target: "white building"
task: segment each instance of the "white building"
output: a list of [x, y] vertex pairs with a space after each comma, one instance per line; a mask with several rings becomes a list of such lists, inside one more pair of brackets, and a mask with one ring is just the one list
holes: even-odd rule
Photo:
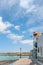
[[43, 61], [43, 34], [42, 32], [37, 41], [38, 44], [37, 45], [38, 47], [37, 56], [39, 60]]
[[36, 40], [35, 39], [34, 46], [35, 48], [33, 49], [36, 49], [36, 53], [37, 59], [43, 62], [43, 33], [35, 33], [33, 34]]

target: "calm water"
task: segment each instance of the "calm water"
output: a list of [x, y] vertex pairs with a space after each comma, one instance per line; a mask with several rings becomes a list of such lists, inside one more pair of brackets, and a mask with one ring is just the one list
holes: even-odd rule
[[[3, 60], [15, 60], [20, 58], [20, 56], [2, 56], [0, 54], [0, 61]], [[23, 58], [29, 58], [29, 56], [21, 56]], [[12, 64], [14, 63], [10, 64], [10, 65], [14, 65]]]

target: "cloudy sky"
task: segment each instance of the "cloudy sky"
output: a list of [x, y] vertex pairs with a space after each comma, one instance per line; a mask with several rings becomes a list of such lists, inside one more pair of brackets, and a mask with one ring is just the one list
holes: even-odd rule
[[0, 52], [12, 52], [19, 51], [20, 48], [22, 48], [22, 51], [30, 51], [33, 47], [33, 38], [29, 37], [34, 33], [32, 32], [43, 32], [43, 0], [0, 0]]

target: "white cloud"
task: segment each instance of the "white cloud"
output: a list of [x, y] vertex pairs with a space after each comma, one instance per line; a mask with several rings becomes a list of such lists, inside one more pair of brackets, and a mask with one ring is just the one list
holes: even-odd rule
[[12, 32], [10, 30], [6, 30], [1, 33], [7, 34], [10, 34]]
[[30, 30], [28, 31], [33, 32], [43, 32], [43, 26], [38, 26], [36, 27], [30, 28]]
[[22, 40], [21, 43], [24, 44], [33, 44], [33, 40]]
[[[24, 36], [22, 34], [22, 36], [15, 34], [12, 33], [11, 30], [8, 29], [8, 28], [13, 26], [14, 29], [14, 25], [8, 22], [3, 22], [3, 20], [1, 16], [0, 18], [0, 33], [6, 34], [7, 37], [13, 41], [13, 43], [17, 43], [21, 41], [22, 40]], [[16, 30], [20, 30], [20, 26], [18, 25], [16, 26], [15, 27]]]
[[43, 0], [34, 0], [33, 4], [35, 5], [35, 9], [34, 13], [40, 18], [43, 19]]
[[33, 0], [20, 0], [20, 6], [27, 9], [31, 7], [30, 6], [33, 2]]
[[34, 4], [38, 6], [43, 6], [43, 0], [34, 0]]
[[25, 25], [28, 27], [34, 25], [38, 22], [37, 19], [38, 18], [34, 15], [33, 15], [30, 17], [29, 18]]
[[20, 6], [24, 8], [28, 8], [28, 0], [20, 0]]
[[21, 36], [14, 34], [11, 33], [6, 36], [11, 39], [14, 43], [16, 43], [20, 42], [23, 38], [25, 36]]
[[8, 1], [8, 4], [11, 8], [16, 2], [16, 0], [6, 0]]
[[35, 7], [34, 3], [33, 5], [34, 0], [20, 0], [20, 6], [25, 9], [26, 9], [26, 13], [25, 11], [26, 14], [33, 11], [33, 12], [36, 11]]
[[27, 9], [26, 13], [32, 12], [36, 12], [36, 10], [35, 5], [33, 5], [28, 9]]
[[40, 6], [35, 9], [38, 10], [34, 13], [40, 18], [43, 19], [43, 6]]
[[[8, 14], [11, 16], [12, 19], [19, 18], [20, 16], [22, 16], [30, 12], [32, 12], [33, 13], [34, 12], [35, 14], [38, 15], [38, 17], [42, 18], [43, 19], [43, 0], [17, 0], [17, 1], [16, 0], [0, 0], [0, 11], [3, 11], [3, 8], [5, 11], [8, 11]], [[17, 7], [17, 10], [16, 7], [14, 6], [15, 4], [19, 4], [15, 6], [19, 6]], [[16, 9], [16, 13], [13, 11], [14, 10], [14, 8]], [[25, 9], [25, 12], [24, 9]], [[8, 9], [6, 10], [6, 9]], [[11, 10], [13, 10], [11, 11]], [[42, 5], [41, 4], [42, 4]], [[14, 7], [14, 8], [13, 8]], [[23, 8], [23, 9], [22, 9]], [[19, 11], [18, 10], [19, 10]], [[7, 13], [7, 12], [6, 12]], [[21, 13], [22, 12], [22, 13]], [[9, 13], [10, 13], [10, 14]]]
[[38, 16], [36, 17], [41, 17], [39, 18], [43, 19], [43, 0], [20, 0], [20, 6], [25, 9], [26, 9], [25, 15], [26, 14], [30, 12], [34, 13]]
[[7, 33], [9, 31], [6, 29], [12, 26], [12, 24], [8, 22], [3, 22], [2, 17], [0, 17], [0, 32], [2, 33], [6, 32]]
[[15, 6], [16, 1], [17, 0], [0, 0], [0, 9], [10, 9], [14, 4]]
[[18, 25], [16, 25], [15, 28], [16, 30], [20, 30], [20, 26]]
[[[17, 43], [21, 41], [22, 40], [24, 36], [22, 36], [15, 34], [12, 33], [11, 30], [8, 29], [8, 28], [13, 26], [14, 29], [14, 25], [8, 22], [3, 22], [3, 20], [1, 16], [0, 18], [0, 33], [7, 34], [5, 35], [15, 43]], [[16, 31], [17, 30], [20, 30], [20, 26], [16, 25], [18, 26], [15, 26]]]
[[27, 31], [22, 31], [23, 34], [27, 33], [25, 32]]

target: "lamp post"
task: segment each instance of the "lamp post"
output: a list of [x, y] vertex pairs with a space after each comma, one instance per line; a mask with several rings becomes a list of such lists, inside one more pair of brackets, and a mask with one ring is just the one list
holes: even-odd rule
[[21, 47], [20, 49], [20, 59], [21, 57]]

